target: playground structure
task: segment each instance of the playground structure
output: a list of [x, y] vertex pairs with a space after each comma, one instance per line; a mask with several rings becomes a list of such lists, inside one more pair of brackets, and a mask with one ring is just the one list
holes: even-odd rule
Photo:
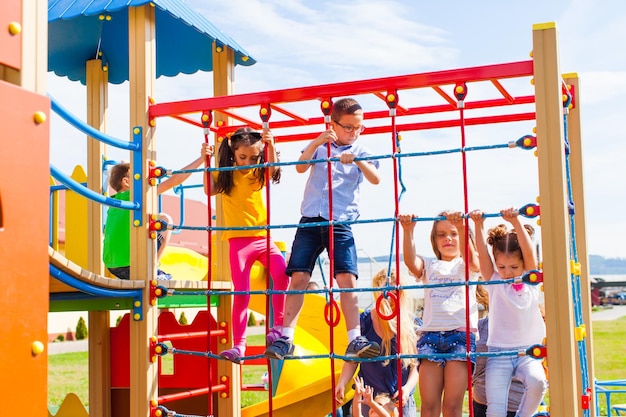
[[[557, 32], [555, 24], [534, 25], [533, 31], [533, 59], [522, 62], [251, 94], [232, 95], [232, 80], [236, 53], [226, 45], [213, 45], [214, 98], [173, 103], [151, 103], [155, 76], [155, 7], [149, 4], [128, 8], [129, 38], [134, 53], [130, 58], [130, 78], [132, 142], [137, 145], [131, 161], [135, 175], [134, 200], [139, 208], [131, 234], [132, 257], [131, 276], [147, 278], [126, 281], [104, 278], [100, 255], [101, 235], [101, 207], [93, 202], [88, 203], [88, 254], [84, 265], [79, 265], [66, 250], [64, 257], [50, 248], [47, 260], [43, 241], [49, 241], [47, 214], [49, 190], [48, 153], [50, 99], [45, 96], [45, 2], [10, 1], [0, 6], [4, 26], [11, 29], [0, 36], [0, 73], [3, 104], [0, 113], [2, 128], [0, 162], [0, 241], [3, 254], [0, 265], [8, 278], [1, 296], [3, 324], [1, 335], [12, 342], [0, 361], [0, 375], [16, 375], [10, 384], [3, 381], [2, 389], [12, 400], [16, 411], [30, 415], [46, 414], [46, 355], [42, 353], [49, 296], [57, 282], [46, 277], [87, 282], [95, 288], [124, 292], [125, 306], [134, 313], [128, 322], [129, 368], [129, 416], [157, 415], [159, 392], [158, 362], [155, 358], [155, 341], [159, 339], [154, 263], [155, 249], [148, 215], [156, 212], [156, 190], [148, 181], [153, 174], [149, 162], [155, 159], [155, 127], [159, 117], [171, 116], [216, 133], [216, 145], [238, 122], [258, 127], [269, 123], [279, 142], [309, 139], [327, 120], [323, 104], [345, 95], [374, 95], [390, 108], [386, 111], [366, 111], [366, 120], [392, 120], [369, 128], [367, 134], [390, 134], [405, 131], [461, 126], [461, 119], [395, 124], [398, 120], [421, 114], [436, 114], [486, 108], [512, 108], [519, 104], [536, 104], [533, 112], [502, 114], [465, 119], [467, 125], [536, 120], [536, 138], [542, 230], [542, 250], [547, 333], [547, 353], [550, 369], [550, 413], [554, 416], [593, 415], [593, 374], [589, 288], [584, 216], [578, 78], [572, 74], [562, 76], [559, 69]], [[111, 357], [99, 346], [110, 346], [111, 333], [107, 310], [89, 311], [90, 345], [90, 416], [111, 416]], [[228, 362], [209, 360], [209, 369], [217, 378], [209, 383], [209, 393], [214, 392], [219, 415], [241, 415], [238, 367]], [[214, 256], [209, 250], [209, 280], [157, 283], [174, 290], [211, 290], [211, 295], [228, 294], [230, 287], [226, 247], [218, 242]], [[96, 139], [104, 128], [107, 76], [101, 59], [86, 62], [88, 95], [90, 104], [88, 124], [96, 128], [88, 134]], [[102, 145], [90, 139], [87, 188], [102, 196]], [[402, 107], [398, 99], [406, 89], [434, 89], [447, 103], [430, 106]], [[504, 88], [503, 79], [534, 79], [535, 95], [513, 96]], [[480, 83], [491, 83], [501, 95], [496, 99], [468, 101], [464, 93]], [[286, 103], [306, 101], [323, 103], [317, 116], [305, 116], [285, 108]], [[215, 324], [230, 321], [230, 296], [220, 296]], [[575, 313], [571, 295], [580, 281], [579, 305], [582, 309], [582, 325]], [[271, 411], [257, 410], [244, 415], [289, 415], [286, 406]], [[14, 173], [23, 171], [18, 162], [23, 154], [34, 167], [18, 177]], [[261, 121], [238, 113], [237, 109], [254, 108], [259, 111]], [[307, 401], [311, 391], [301, 391], [298, 401]], [[563, 114], [568, 113], [567, 141], [563, 124]], [[219, 197], [216, 206], [218, 228], [221, 222]], [[279, 397], [264, 406], [281, 405]], [[316, 127], [293, 134], [290, 129]], [[26, 311], [20, 307], [27, 300], [32, 307]], [[581, 344], [589, 358], [579, 357]], [[564, 93], [573, 105], [564, 107]], [[327, 393], [331, 380], [318, 392]], [[272, 111], [283, 117], [272, 121]], [[331, 351], [340, 350], [340, 343], [330, 347]], [[25, 240], [23, 230], [32, 231]], [[310, 339], [323, 339], [321, 333]], [[568, 161], [563, 150], [566, 142]], [[331, 395], [325, 401], [330, 408]], [[210, 409], [213, 395], [208, 395]]]

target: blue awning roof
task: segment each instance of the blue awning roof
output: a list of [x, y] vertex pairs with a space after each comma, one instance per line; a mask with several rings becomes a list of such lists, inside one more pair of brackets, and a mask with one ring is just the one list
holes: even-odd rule
[[229, 46], [235, 52], [235, 65], [253, 65], [256, 61], [236, 42], [218, 29], [202, 15], [192, 9], [181, 0], [49, 0], [48, 7], [49, 37], [49, 51], [48, 70], [60, 76], [66, 76], [71, 80], [85, 82], [85, 62], [97, 58], [99, 51], [104, 62], [108, 66], [109, 82], [119, 84], [128, 80], [128, 8], [151, 4], [156, 8], [156, 76], [173, 76], [183, 73], [190, 74], [199, 71], [213, 71], [212, 42], [216, 41], [218, 46]]

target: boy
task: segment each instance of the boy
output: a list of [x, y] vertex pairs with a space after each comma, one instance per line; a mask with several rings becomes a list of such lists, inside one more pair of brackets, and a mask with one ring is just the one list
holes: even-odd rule
[[[322, 133], [303, 150], [299, 161], [327, 159], [327, 147], [330, 146], [332, 157], [339, 157], [340, 162], [332, 162], [333, 177], [332, 181], [333, 201], [332, 221], [353, 221], [359, 217], [359, 188], [364, 179], [373, 184], [379, 184], [378, 161], [354, 161], [358, 157], [366, 157], [372, 154], [357, 143], [357, 139], [363, 130], [363, 110], [355, 99], [347, 98], [336, 101], [333, 107], [330, 128]], [[317, 258], [323, 250], [329, 248], [329, 226], [299, 227], [294, 239], [286, 273], [291, 276], [290, 290], [306, 290]], [[301, 174], [312, 168], [305, 189], [302, 203], [300, 224], [330, 221], [328, 187], [328, 167], [326, 162], [314, 164], [298, 164], [295, 169]], [[335, 262], [334, 273], [339, 288], [355, 288], [358, 275], [356, 248], [350, 224], [342, 224], [333, 226], [334, 258]], [[353, 292], [340, 292], [342, 310], [348, 331], [349, 344], [346, 353], [346, 357], [374, 357], [380, 354], [380, 345], [369, 341], [361, 335], [357, 293]], [[269, 333], [267, 339], [270, 344], [264, 353], [267, 358], [280, 359], [293, 354], [293, 341], [295, 328], [304, 300], [304, 293], [291, 293], [286, 296], [284, 316], [284, 326], [280, 334]]]
[[[113, 207], [108, 208], [104, 232], [103, 259], [105, 266], [112, 274], [121, 279], [130, 279], [130, 210]], [[112, 198], [124, 201], [130, 201], [130, 163], [124, 162], [116, 165], [111, 169], [109, 184], [116, 193]], [[157, 193], [161, 194], [185, 181], [192, 173], [177, 173], [157, 185]], [[190, 170], [200, 167], [211, 154], [209, 145], [203, 142], [201, 156], [180, 170]], [[169, 240], [172, 231], [166, 229], [159, 232], [157, 236], [157, 264]], [[171, 275], [158, 270], [156, 279], [168, 280], [172, 279]], [[159, 213], [159, 219], [169, 224], [173, 223], [172, 218], [164, 213]]]

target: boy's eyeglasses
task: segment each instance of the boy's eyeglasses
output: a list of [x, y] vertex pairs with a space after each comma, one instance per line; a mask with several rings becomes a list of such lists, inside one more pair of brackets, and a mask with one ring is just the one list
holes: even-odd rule
[[360, 126], [342, 125], [342, 124], [335, 120], [334, 123], [341, 127], [346, 133], [350, 133], [355, 132], [356, 134], [360, 134], [361, 133], [365, 130], [365, 126], [362, 125]]

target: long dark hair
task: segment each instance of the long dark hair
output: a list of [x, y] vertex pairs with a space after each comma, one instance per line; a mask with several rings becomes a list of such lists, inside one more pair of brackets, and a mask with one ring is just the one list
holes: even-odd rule
[[[218, 153], [218, 167], [230, 167], [234, 166], [235, 151], [241, 146], [251, 146], [260, 141], [262, 137], [260, 133], [249, 127], [243, 127], [238, 129], [224, 142], [220, 145]], [[232, 169], [227, 171], [219, 171], [216, 183], [216, 192], [229, 195], [234, 186]], [[265, 186], [265, 167], [253, 168], [254, 179], [259, 182], [259, 190]], [[272, 183], [280, 183], [281, 172], [280, 167], [276, 167], [272, 176]], [[260, 153], [259, 164], [265, 163], [264, 151]]]

